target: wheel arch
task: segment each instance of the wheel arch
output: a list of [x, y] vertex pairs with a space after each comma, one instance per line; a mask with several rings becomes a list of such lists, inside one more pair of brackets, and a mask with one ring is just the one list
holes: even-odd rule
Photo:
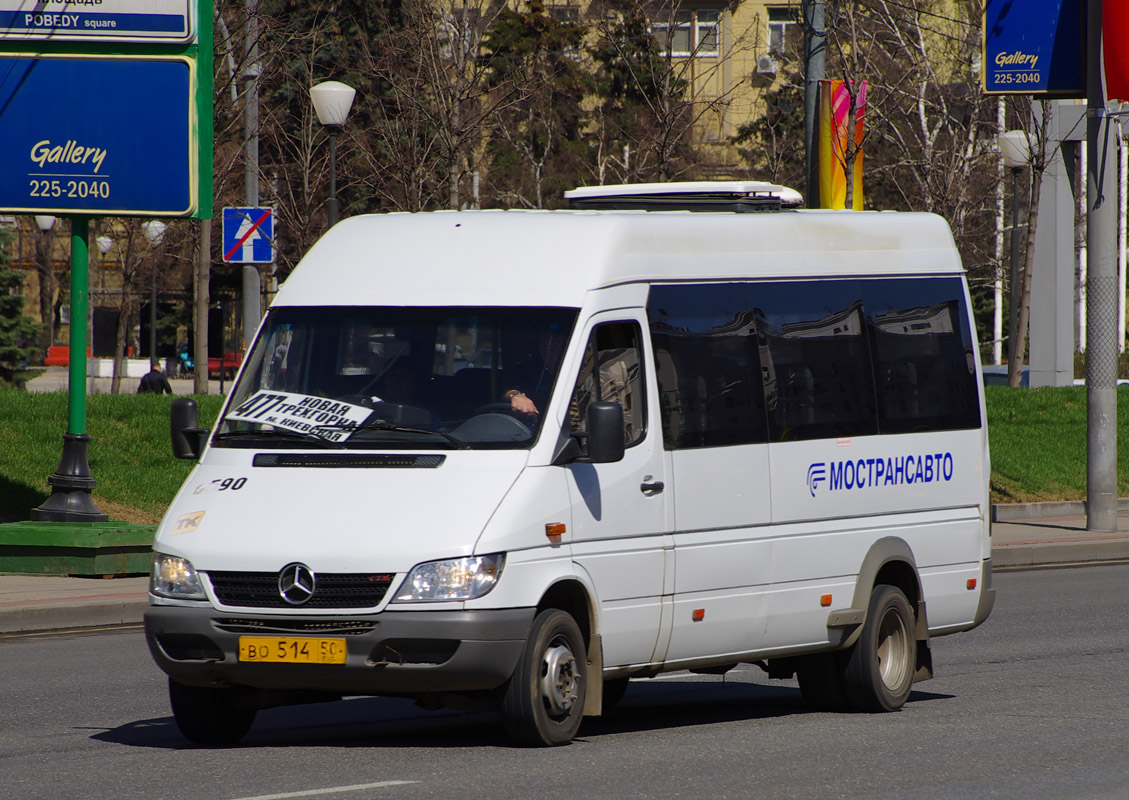
[[860, 567], [852, 601], [852, 609], [861, 611], [860, 624], [843, 640], [842, 647], [849, 647], [857, 639], [869, 605], [869, 600], [875, 586], [882, 584], [893, 585], [903, 592], [915, 613], [916, 637], [920, 642], [929, 639], [924, 594], [912, 549], [905, 540], [898, 537], [883, 537], [872, 544]]

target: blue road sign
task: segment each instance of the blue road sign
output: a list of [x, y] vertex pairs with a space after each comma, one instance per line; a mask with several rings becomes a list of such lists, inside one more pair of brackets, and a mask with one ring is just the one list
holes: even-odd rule
[[274, 245], [273, 208], [247, 208], [227, 207], [223, 209], [222, 226], [222, 240], [223, 258], [224, 262], [245, 263], [273, 263], [275, 254]]
[[190, 59], [177, 57], [164, 58], [19, 56], [0, 54], [0, 151], [6, 155], [0, 163], [0, 211], [107, 216], [186, 216], [195, 211], [198, 200], [194, 67]]
[[1085, 97], [1085, 30], [1083, 25], [1086, 0], [986, 0], [984, 11], [984, 91], [991, 94], [1034, 94], [1064, 97]]

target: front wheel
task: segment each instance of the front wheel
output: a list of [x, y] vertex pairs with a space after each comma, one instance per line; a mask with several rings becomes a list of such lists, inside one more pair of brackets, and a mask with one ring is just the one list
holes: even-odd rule
[[256, 710], [239, 704], [239, 690], [230, 688], [207, 688], [180, 684], [170, 678], [168, 683], [170, 702], [175, 720], [183, 735], [194, 743], [211, 746], [225, 746], [237, 743], [249, 730], [256, 716]]
[[537, 614], [518, 665], [507, 687], [503, 700], [503, 717], [508, 736], [517, 743], [530, 746], [563, 745], [573, 739], [581, 723], [586, 694], [587, 664], [585, 642], [575, 621], [566, 611], [548, 609]]
[[910, 693], [916, 666], [917, 644], [914, 634], [914, 615], [906, 596], [899, 588], [889, 585], [877, 585], [872, 592], [864, 627], [845, 664], [844, 681], [848, 701], [852, 707], [862, 711], [882, 712], [898, 710], [906, 701]]

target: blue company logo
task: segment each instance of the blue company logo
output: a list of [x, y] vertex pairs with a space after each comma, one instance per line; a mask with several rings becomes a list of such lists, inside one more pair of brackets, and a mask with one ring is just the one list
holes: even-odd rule
[[808, 469], [807, 478], [807, 484], [812, 497], [814, 497], [819, 484], [826, 479], [826, 466], [825, 462], [818, 462], [810, 465]]
[[954, 462], [951, 452], [931, 454], [858, 459], [827, 462], [813, 462], [807, 470], [807, 486], [813, 498], [821, 483], [826, 482], [828, 491], [850, 490], [892, 485], [897, 486], [951, 481], [954, 473]]

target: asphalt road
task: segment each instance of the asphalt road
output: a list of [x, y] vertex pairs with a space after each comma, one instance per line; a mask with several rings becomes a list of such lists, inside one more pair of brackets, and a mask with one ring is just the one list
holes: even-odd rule
[[1129, 795], [1129, 698], [1124, 677], [1129, 634], [1129, 564], [997, 573], [998, 602], [988, 623], [971, 633], [934, 640], [936, 679], [920, 684], [901, 713], [877, 715], [809, 713], [792, 682], [769, 682], [756, 667], [742, 667], [722, 679], [681, 673], [654, 680], [633, 681], [621, 706], [607, 718], [587, 721], [572, 745], [545, 751], [511, 748], [495, 715], [420, 711], [407, 701], [374, 699], [265, 711], [241, 746], [220, 751], [194, 748], [181, 739], [168, 712], [163, 676], [152, 666], [139, 629], [78, 634], [0, 637], [0, 797], [22, 800], [36, 798], [343, 798], [695, 798], [1123, 798]]

